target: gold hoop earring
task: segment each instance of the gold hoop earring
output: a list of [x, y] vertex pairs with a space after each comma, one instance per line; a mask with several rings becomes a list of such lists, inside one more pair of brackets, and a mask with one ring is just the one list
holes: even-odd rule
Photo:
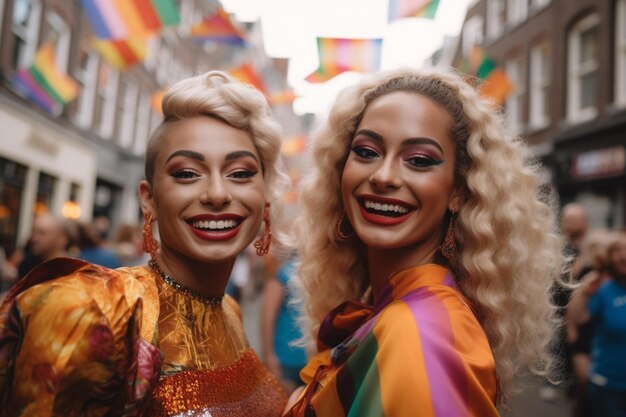
[[270, 203], [266, 201], [263, 216], [264, 228], [264, 232], [262, 237], [254, 243], [254, 247], [256, 248], [256, 252], [258, 256], [266, 255], [269, 251], [270, 246], [272, 237], [270, 217], [269, 213]]
[[443, 242], [440, 248], [441, 254], [448, 260], [450, 260], [457, 256], [458, 248], [456, 242], [456, 238], [454, 232], [454, 222], [456, 215], [457, 209], [452, 209], [450, 219], [448, 226]]
[[144, 213], [143, 238], [143, 248], [144, 252], [150, 254], [151, 259], [156, 260], [156, 254], [159, 247], [158, 242], [154, 239], [152, 227], [152, 223], [154, 220], [151, 213]]
[[349, 220], [345, 211], [343, 211], [338, 220], [335, 227], [335, 236], [342, 240], [347, 240], [351, 239], [354, 235], [354, 230]]

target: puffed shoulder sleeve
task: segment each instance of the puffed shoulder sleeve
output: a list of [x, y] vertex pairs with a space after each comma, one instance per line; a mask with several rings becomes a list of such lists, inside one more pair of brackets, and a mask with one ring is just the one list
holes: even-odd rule
[[496, 372], [492, 353], [482, 328], [470, 309], [455, 290], [442, 286], [421, 290], [390, 305], [382, 313], [373, 327], [370, 340], [363, 341], [370, 345], [371, 363], [363, 377], [364, 384], [358, 390], [369, 394], [360, 396], [365, 401], [377, 401], [381, 416], [437, 416], [458, 417], [475, 416], [486, 417], [499, 415], [494, 405], [496, 398]]
[[[81, 262], [70, 274], [31, 286], [18, 293], [10, 293], [0, 310], [0, 414], [4, 416], [32, 416], [139, 415], [151, 386], [157, 381], [160, 367], [160, 351], [138, 336], [142, 318], [142, 302], [116, 272]], [[62, 270], [64, 266], [47, 264], [42, 267], [48, 270]], [[35, 275], [43, 272], [34, 270]]]

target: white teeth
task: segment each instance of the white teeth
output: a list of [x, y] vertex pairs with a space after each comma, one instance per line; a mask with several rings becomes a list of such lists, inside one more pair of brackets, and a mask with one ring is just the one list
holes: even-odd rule
[[409, 208], [399, 205], [383, 204], [379, 203], [369, 200], [364, 200], [364, 206], [369, 209], [373, 209], [379, 211], [393, 211], [402, 214], [409, 213]]
[[238, 222], [235, 220], [221, 220], [217, 221], [211, 220], [212, 221], [205, 220], [193, 221], [191, 225], [195, 228], [202, 229], [216, 230], [229, 229], [237, 226]]

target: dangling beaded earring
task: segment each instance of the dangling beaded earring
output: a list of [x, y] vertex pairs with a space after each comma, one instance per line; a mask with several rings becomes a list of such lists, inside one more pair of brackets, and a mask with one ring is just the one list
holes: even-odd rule
[[269, 211], [270, 203], [266, 201], [263, 216], [264, 228], [264, 232], [262, 237], [253, 244], [256, 249], [257, 256], [262, 256], [268, 253], [271, 242], [272, 236], [270, 218]]
[[143, 248], [144, 252], [150, 254], [151, 259], [156, 260], [156, 253], [159, 247], [158, 242], [154, 238], [152, 228], [152, 221], [154, 220], [151, 213], [144, 213], [143, 238]]
[[345, 211], [343, 211], [338, 220], [336, 224], [335, 231], [335, 236], [342, 240], [347, 240], [351, 239], [354, 235], [354, 230], [351, 225], [349, 219], [348, 219]]
[[442, 244], [440, 250], [442, 254], [447, 260], [451, 260], [452, 258], [456, 257], [457, 253], [457, 249], [456, 240], [454, 232], [454, 222], [456, 215], [457, 209], [452, 209], [450, 219], [446, 233]]

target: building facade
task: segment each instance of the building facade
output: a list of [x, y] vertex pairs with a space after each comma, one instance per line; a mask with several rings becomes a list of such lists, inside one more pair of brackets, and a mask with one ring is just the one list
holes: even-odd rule
[[504, 103], [504, 111], [509, 124], [527, 141], [546, 168], [546, 179], [555, 185], [562, 203], [577, 201], [587, 206], [590, 212], [592, 225], [598, 227], [623, 227], [626, 219], [626, 0], [479, 0], [470, 5], [460, 36], [455, 62], [470, 55], [475, 45], [479, 45], [498, 66], [503, 68], [515, 87]]

